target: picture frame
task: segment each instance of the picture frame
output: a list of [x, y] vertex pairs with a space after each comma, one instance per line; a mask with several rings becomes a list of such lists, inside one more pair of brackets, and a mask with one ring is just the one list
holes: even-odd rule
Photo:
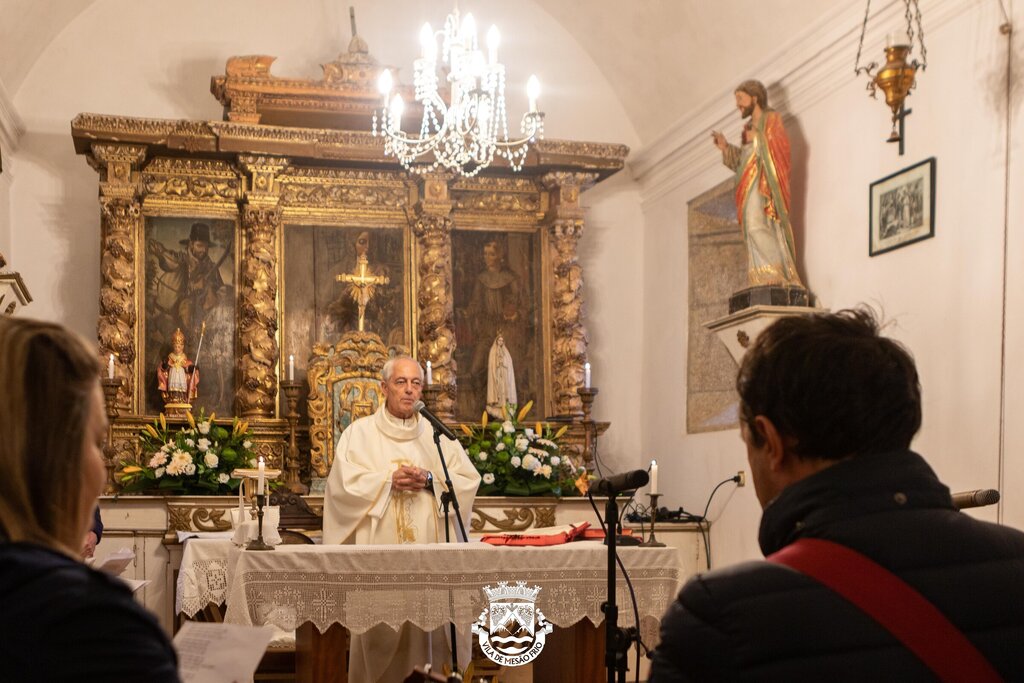
[[875, 256], [934, 236], [935, 224], [935, 195], [936, 159], [931, 157], [883, 178], [871, 184], [869, 191], [869, 256]]

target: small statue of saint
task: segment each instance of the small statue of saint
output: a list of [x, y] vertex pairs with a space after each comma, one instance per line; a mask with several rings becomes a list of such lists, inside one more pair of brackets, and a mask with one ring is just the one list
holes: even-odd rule
[[490, 349], [488, 360], [487, 391], [487, 401], [486, 410], [493, 418], [502, 419], [506, 404], [517, 405], [517, 396], [512, 358], [505, 344], [503, 335], [499, 332]]
[[157, 382], [168, 414], [181, 414], [191, 409], [191, 401], [198, 396], [199, 370], [185, 353], [185, 337], [179, 327], [172, 336], [172, 350], [156, 369]]

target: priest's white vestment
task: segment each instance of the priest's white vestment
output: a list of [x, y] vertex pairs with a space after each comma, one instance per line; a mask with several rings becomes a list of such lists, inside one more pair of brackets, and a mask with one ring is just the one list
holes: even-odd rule
[[[338, 442], [324, 497], [324, 543], [367, 544], [425, 543], [444, 542], [445, 536], [441, 495], [446, 489], [431, 426], [417, 414], [404, 420], [391, 414], [383, 403], [375, 414], [355, 421], [343, 432]], [[377, 683], [381, 681], [403, 681], [414, 668], [431, 661], [437, 671], [451, 661], [446, 627], [427, 634], [406, 623], [398, 633], [382, 623], [364, 634], [353, 634], [350, 649], [349, 680], [355, 683]], [[460, 506], [465, 527], [468, 532], [472, 508], [480, 477], [461, 445], [441, 437], [442, 448]], [[402, 465], [413, 465], [433, 473], [433, 491], [401, 492], [392, 490], [392, 473]], [[469, 662], [469, 643], [459, 640], [460, 665]], [[455, 539], [460, 537], [453, 510], [451, 537]]]

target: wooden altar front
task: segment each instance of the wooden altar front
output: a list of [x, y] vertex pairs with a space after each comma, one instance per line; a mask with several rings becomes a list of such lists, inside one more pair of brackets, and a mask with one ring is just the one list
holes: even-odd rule
[[[357, 36], [347, 52], [325, 65], [322, 80], [281, 79], [270, 74], [271, 57], [232, 57], [210, 88], [225, 106], [225, 121], [155, 119], [82, 113], [71, 122], [75, 148], [98, 173], [101, 222], [100, 354], [117, 358], [110, 464], [132, 462], [138, 457], [137, 431], [162, 409], [154, 377], [157, 364], [168, 355], [171, 330], [182, 329], [194, 354], [197, 336], [205, 334], [197, 405], [247, 418], [255, 434], [256, 450], [273, 467], [285, 467], [288, 405], [278, 391], [293, 355], [300, 379], [314, 344], [330, 344], [355, 326], [332, 286], [357, 253], [366, 254], [391, 284], [371, 319], [383, 341], [433, 365], [437, 412], [449, 422], [475, 421], [483, 407], [458, 402], [480, 392], [473, 376], [482, 344], [491, 345], [473, 326], [472, 291], [483, 270], [478, 256], [493, 243], [517, 260], [524, 298], [515, 348], [525, 356], [520, 404], [534, 398], [540, 414], [564, 419], [571, 426], [563, 440], [588, 459], [606, 425], [592, 422], [581, 395], [588, 346], [577, 247], [585, 226], [581, 192], [622, 168], [629, 149], [622, 145], [552, 140], [536, 142], [521, 173], [495, 167], [471, 179], [433, 171], [420, 175], [403, 170], [369, 131], [377, 97], [373, 84], [380, 69]], [[303, 392], [299, 433], [303, 477], [309, 476], [308, 413]], [[198, 235], [206, 238], [205, 254], [191, 252]], [[206, 270], [199, 286], [195, 281], [201, 260]]]

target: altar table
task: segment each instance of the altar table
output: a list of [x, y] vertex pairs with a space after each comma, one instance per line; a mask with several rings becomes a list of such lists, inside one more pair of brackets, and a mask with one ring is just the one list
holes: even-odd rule
[[[253, 625], [271, 624], [286, 630], [298, 629], [297, 641], [315, 647], [339, 625], [360, 634], [381, 623], [397, 630], [406, 620], [427, 631], [452, 623], [464, 634], [487, 606], [483, 586], [519, 582], [541, 587], [535, 606], [556, 626], [569, 627], [585, 619], [598, 626], [605, 618], [600, 608], [606, 597], [606, 548], [600, 542], [580, 542], [548, 547], [496, 547], [478, 542], [457, 545], [435, 544], [396, 546], [347, 546], [283, 545], [264, 552], [238, 550], [227, 541], [198, 539], [187, 542], [178, 581], [177, 610], [192, 615], [210, 602], [227, 602], [226, 622]], [[624, 548], [618, 548], [635, 590], [642, 631], [649, 636], [680, 587], [682, 569], [675, 548]], [[629, 593], [620, 571], [617, 582], [620, 627], [635, 625]]]

